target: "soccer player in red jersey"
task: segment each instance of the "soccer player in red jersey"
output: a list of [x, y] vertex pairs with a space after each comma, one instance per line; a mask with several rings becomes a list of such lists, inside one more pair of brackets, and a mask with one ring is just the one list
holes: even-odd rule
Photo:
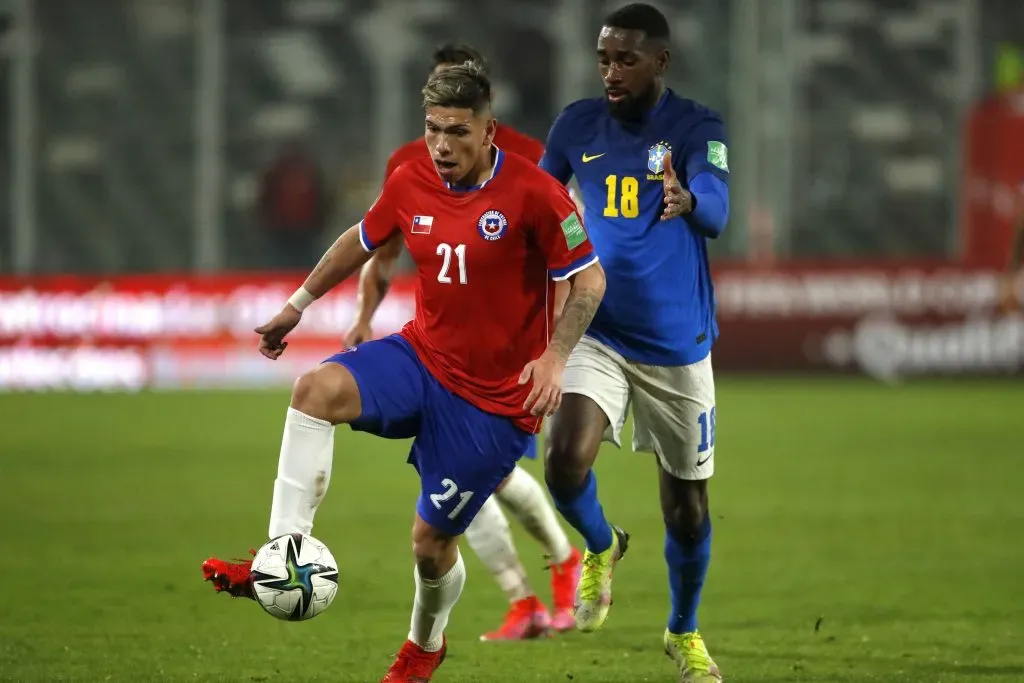
[[[567, 357], [591, 321], [606, 288], [604, 274], [570, 197], [559, 183], [527, 160], [495, 148], [489, 79], [471, 64], [439, 70], [423, 88], [426, 140], [433, 159], [403, 165], [392, 175], [362, 222], [341, 235], [278, 315], [257, 330], [262, 354], [276, 360], [287, 348], [286, 335], [300, 322], [303, 309], [357, 271], [377, 247], [399, 233], [404, 235], [417, 270], [416, 315], [399, 333], [333, 356], [295, 382], [284, 429], [270, 518], [269, 537], [312, 532], [313, 518], [330, 480], [335, 425], [342, 424], [387, 438], [414, 438], [409, 460], [419, 472], [421, 487], [412, 534], [415, 560], [415, 596], [409, 636], [383, 680], [388, 683], [428, 682], [447, 652], [444, 628], [466, 581], [457, 541], [482, 505], [515, 466], [544, 416], [554, 413], [561, 401], [561, 376]], [[249, 563], [231, 563], [212, 558], [202, 564], [205, 577], [232, 595], [253, 597]], [[553, 280], [569, 280], [570, 292], [557, 325], [552, 326]]]
[[[517, 465], [482, 507], [465, 532], [467, 542], [493, 576], [511, 603], [501, 626], [480, 636], [483, 641], [519, 640], [540, 637], [552, 631], [563, 632], [574, 628], [573, 606], [581, 567], [581, 553], [572, 546], [543, 487], [530, 473]], [[404, 244], [403, 235], [397, 235], [376, 250], [373, 257], [362, 270], [355, 321], [343, 340], [348, 348], [373, 338], [371, 323], [373, 316], [388, 290], [390, 279]], [[510, 527], [502, 506], [511, 512], [522, 525], [542, 546], [548, 559], [551, 574], [552, 608], [551, 613], [531, 588], [515, 547]], [[543, 155], [543, 144], [498, 122], [493, 143], [504, 152], [514, 152], [536, 164]], [[450, 66], [472, 62], [487, 74], [487, 64], [479, 53], [470, 46], [444, 45], [433, 54], [432, 73]], [[431, 152], [421, 137], [398, 148], [389, 158], [386, 166], [385, 181], [404, 163], [430, 160]], [[567, 282], [557, 285], [556, 312], [564, 297]], [[535, 436], [525, 454], [528, 459], [538, 457]]]

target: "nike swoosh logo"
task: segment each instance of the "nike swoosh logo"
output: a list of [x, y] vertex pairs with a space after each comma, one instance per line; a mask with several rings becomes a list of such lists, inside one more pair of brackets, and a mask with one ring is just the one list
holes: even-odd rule
[[699, 467], [708, 462], [712, 456], [710, 455], [703, 460], [698, 460], [695, 467]]
[[587, 163], [605, 155], [607, 153], [602, 153], [600, 154], [592, 155], [582, 154], [582, 162]]

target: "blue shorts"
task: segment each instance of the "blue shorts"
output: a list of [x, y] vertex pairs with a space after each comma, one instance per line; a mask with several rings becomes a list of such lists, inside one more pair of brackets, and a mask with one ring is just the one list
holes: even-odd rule
[[408, 462], [417, 469], [422, 483], [417, 510], [422, 519], [451, 536], [463, 533], [484, 503], [528, 449], [533, 435], [521, 430], [508, 418], [483, 411], [443, 387], [421, 362], [408, 342], [399, 335], [392, 335], [332, 356], [325, 361], [343, 365], [353, 374], [360, 392], [363, 413], [350, 425], [353, 429], [392, 439], [414, 438]]
[[537, 459], [538, 455], [539, 446], [538, 445], [539, 441], [539, 437], [537, 435], [533, 435], [528, 444], [526, 452], [524, 454], [525, 457], [529, 459]]

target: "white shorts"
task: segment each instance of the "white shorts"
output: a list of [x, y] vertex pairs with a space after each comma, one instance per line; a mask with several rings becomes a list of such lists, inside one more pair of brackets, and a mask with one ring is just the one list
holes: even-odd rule
[[687, 366], [656, 366], [630, 362], [604, 344], [585, 336], [570, 354], [563, 376], [563, 393], [579, 394], [591, 398], [606, 414], [610, 424], [604, 439], [620, 446], [620, 433], [632, 403], [634, 420], [633, 451], [655, 453], [664, 469], [677, 478], [688, 480], [710, 479], [714, 471], [715, 391], [710, 356]]

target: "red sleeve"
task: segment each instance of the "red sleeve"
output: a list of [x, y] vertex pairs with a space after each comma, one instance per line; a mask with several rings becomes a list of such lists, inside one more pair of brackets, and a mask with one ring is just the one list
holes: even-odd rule
[[396, 232], [400, 230], [398, 219], [398, 199], [402, 194], [401, 186], [405, 184], [404, 178], [406, 174], [402, 172], [388, 177], [380, 194], [359, 225], [360, 240], [363, 247], [367, 252], [371, 252], [384, 243]]
[[596, 262], [598, 258], [592, 247], [576, 206], [565, 187], [545, 173], [542, 183], [538, 183], [539, 195], [534, 198], [537, 208], [534, 223], [539, 245], [545, 255], [549, 272], [553, 280], [564, 280]]

